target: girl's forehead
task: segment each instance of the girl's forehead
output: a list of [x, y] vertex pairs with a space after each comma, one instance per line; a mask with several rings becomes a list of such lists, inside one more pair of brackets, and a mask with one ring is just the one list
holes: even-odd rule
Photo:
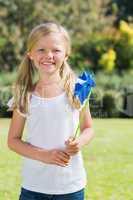
[[50, 33], [46, 35], [41, 37], [42, 38], [39, 38], [36, 44], [38, 46], [42, 45], [47, 46], [51, 45], [64, 46], [65, 42], [65, 40], [62, 34], [60, 33]]

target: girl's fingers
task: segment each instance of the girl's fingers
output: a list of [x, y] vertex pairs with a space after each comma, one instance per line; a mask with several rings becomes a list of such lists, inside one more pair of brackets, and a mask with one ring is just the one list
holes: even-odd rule
[[77, 145], [69, 145], [71, 146], [67, 146], [67, 150], [79, 150], [79, 146]]
[[71, 157], [68, 153], [67, 155], [67, 152], [59, 150], [57, 150], [55, 156], [54, 157], [53, 164], [54, 164], [64, 167], [68, 165]]
[[[63, 157], [65, 156], [59, 155], [59, 159], [62, 159], [60, 160], [66, 163], [71, 159], [67, 158]], [[70, 156], [69, 155], [69, 157], [70, 157]]]
[[78, 142], [74, 140], [72, 141], [67, 140], [65, 143], [65, 144], [70, 146], [74, 146], [78, 145]]
[[76, 139], [72, 137], [69, 137], [69, 139], [65, 141], [66, 146], [67, 145]]
[[66, 149], [67, 155], [68, 153], [71, 157], [71, 154], [75, 153], [74, 154], [78, 152], [79, 152], [80, 148], [79, 150], [79, 147], [73, 147], [75, 148], [69, 147]]
[[55, 161], [54, 164], [59, 165], [57, 166], [65, 167], [66, 165], [61, 163], [57, 161]]
[[80, 150], [76, 149], [74, 150], [67, 150], [68, 154], [75, 153], [76, 153]]
[[71, 145], [67, 145], [66, 152], [67, 154], [71, 156], [79, 152], [80, 148], [79, 148], [78, 144], [73, 144]]
[[65, 157], [69, 159], [70, 159], [70, 156], [64, 151], [62, 152]]
[[58, 155], [60, 155], [66, 159], [70, 159], [70, 156], [65, 152], [60, 152], [60, 154]]
[[77, 141], [74, 141], [70, 142], [70, 145], [78, 145], [78, 142]]
[[57, 158], [56, 157], [55, 162], [62, 166], [64, 166], [68, 165], [68, 161], [64, 161], [64, 160], [60, 158]]

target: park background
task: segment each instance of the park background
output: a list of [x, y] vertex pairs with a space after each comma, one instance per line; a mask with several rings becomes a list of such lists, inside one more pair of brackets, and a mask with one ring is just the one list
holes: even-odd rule
[[29, 0], [0, 0], [0, 200], [16, 200], [20, 189], [20, 175], [22, 158], [9, 150], [6, 143], [8, 130], [12, 113], [7, 111], [7, 103], [12, 95], [12, 85], [15, 79], [18, 66], [22, 58], [26, 51], [26, 40], [29, 33], [34, 26], [45, 21], [55, 21], [65, 26], [68, 30], [72, 40], [72, 53], [69, 59], [69, 63], [77, 74], [84, 70], [90, 70], [94, 73], [97, 86], [93, 91], [90, 100], [90, 106], [91, 112], [94, 122], [95, 137], [92, 142], [83, 148], [83, 155], [88, 178], [88, 183], [86, 189], [86, 200], [133, 200], [133, 174], [132, 170], [133, 160], [132, 156], [133, 154], [132, 144], [133, 138], [133, 133], [132, 129], [133, 125], [133, 4], [131, 0], [95, 0], [91, 1], [87, 0]]

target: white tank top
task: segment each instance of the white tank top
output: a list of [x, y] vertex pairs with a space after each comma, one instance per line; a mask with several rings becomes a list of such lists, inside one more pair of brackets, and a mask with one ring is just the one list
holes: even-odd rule
[[[49, 98], [43, 98], [32, 94], [31, 98], [30, 103], [29, 115], [24, 115], [27, 119], [27, 136], [26, 141], [31, 144], [45, 149], [65, 149], [65, 142], [69, 137], [74, 135], [75, 130], [79, 121], [79, 111], [72, 108], [69, 104], [68, 99], [65, 92], [60, 95], [55, 97]], [[53, 164], [46, 164], [39, 161], [27, 158], [24, 158], [24, 162], [22, 170], [22, 187], [28, 190], [39, 192], [47, 194], [65, 194], [75, 192], [85, 187], [86, 183], [86, 174], [83, 162], [81, 151], [76, 154], [76, 155], [72, 156], [69, 165], [65, 167], [58, 166]], [[7, 105], [10, 107], [13, 100], [11, 98]]]

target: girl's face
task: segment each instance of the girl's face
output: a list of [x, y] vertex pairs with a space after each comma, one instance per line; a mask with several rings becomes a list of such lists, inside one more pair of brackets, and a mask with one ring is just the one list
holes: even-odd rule
[[41, 73], [49, 74], [52, 73], [52, 74], [58, 70], [59, 70], [63, 63], [67, 58], [66, 53], [66, 46], [65, 41], [61, 33], [51, 33], [39, 39], [33, 48], [28, 54], [28, 55], [33, 62], [35, 66], [39, 71]]

